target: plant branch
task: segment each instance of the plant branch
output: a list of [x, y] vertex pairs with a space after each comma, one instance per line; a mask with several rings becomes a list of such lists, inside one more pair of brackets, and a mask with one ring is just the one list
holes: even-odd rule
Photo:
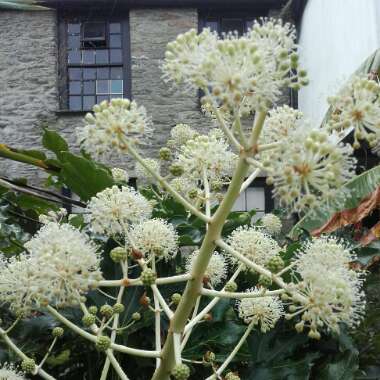
[[257, 177], [261, 172], [261, 169], [258, 168], [254, 170], [250, 175], [243, 183], [240, 189], [240, 194], [244, 192]]
[[282, 289], [270, 291], [263, 288], [265, 290], [261, 293], [245, 292], [229, 292], [219, 291], [208, 289], [203, 288], [201, 292], [202, 295], [210, 297], [229, 298], [235, 299], [252, 298], [257, 298], [261, 297], [279, 295], [284, 293], [285, 291], [286, 290]]

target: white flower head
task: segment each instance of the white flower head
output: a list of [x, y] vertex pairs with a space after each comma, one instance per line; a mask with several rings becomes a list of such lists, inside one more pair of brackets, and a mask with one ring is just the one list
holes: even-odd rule
[[[137, 178], [142, 181], [145, 182], [154, 182], [154, 178], [148, 171], [140, 162], [136, 162], [135, 169], [135, 173]], [[144, 158], [146, 159], [143, 159], [144, 164], [146, 165], [159, 175], [160, 173], [160, 164], [157, 160], [149, 158]]]
[[124, 183], [128, 183], [129, 179], [129, 176], [126, 170], [119, 168], [112, 168], [111, 171], [114, 182], [115, 181], [119, 183], [124, 182]]
[[193, 179], [185, 177], [175, 177], [177, 178], [173, 178], [170, 182], [170, 184], [176, 191], [185, 196], [188, 197], [190, 192], [196, 190], [197, 192], [198, 187], [196, 181]]
[[248, 324], [252, 322], [255, 325], [260, 325], [260, 330], [264, 333], [275, 327], [276, 322], [284, 315], [282, 302], [280, 300], [277, 296], [261, 296], [264, 290], [256, 287], [247, 290], [247, 293], [254, 293], [259, 296], [252, 298], [244, 298], [240, 301], [238, 301], [238, 305], [239, 317], [244, 320], [244, 322]]
[[138, 224], [134, 225], [129, 232], [129, 236], [135, 247], [147, 256], [154, 255], [158, 258], [163, 258], [166, 260], [173, 258], [176, 254], [178, 249], [178, 236], [172, 224], [169, 223], [162, 219], [150, 219]]
[[329, 140], [328, 134], [322, 130], [306, 130], [298, 129], [289, 135], [287, 139], [283, 139], [277, 149], [271, 151], [271, 159], [266, 163], [270, 176], [266, 180], [274, 186], [274, 196], [279, 198], [281, 205], [298, 212], [308, 208], [313, 209], [317, 206], [322, 206], [337, 200], [339, 196], [344, 197], [344, 193], [340, 191], [341, 187], [355, 175], [356, 160], [352, 155], [352, 147], [341, 143], [337, 145]]
[[[265, 266], [270, 259], [278, 255], [280, 251], [280, 248], [277, 242], [265, 232], [261, 231], [257, 228], [253, 227], [242, 226], [234, 230], [228, 238], [228, 244], [235, 250], [256, 264], [263, 266]], [[235, 263], [239, 260], [231, 256], [231, 260]], [[247, 271], [250, 268], [245, 267]]]
[[273, 214], [269, 213], [264, 215], [261, 219], [263, 226], [268, 233], [272, 235], [276, 235], [280, 233], [282, 228], [282, 223], [280, 218]]
[[303, 113], [286, 105], [284, 105], [274, 109], [270, 111], [268, 116], [265, 120], [264, 127], [261, 135], [260, 136], [260, 141], [264, 144], [274, 143], [275, 142], [280, 141], [285, 138], [293, 131], [298, 128], [301, 121], [303, 117]]
[[127, 99], [112, 99], [110, 102], [104, 101], [93, 107], [93, 114], [89, 113], [85, 116], [85, 125], [76, 129], [78, 143], [86, 152], [91, 154], [97, 158], [108, 153], [116, 152], [123, 153], [127, 152], [126, 141], [131, 144], [137, 144], [142, 143], [142, 137], [150, 134], [151, 130], [151, 122], [147, 115], [145, 108], [142, 106], [138, 106], [133, 100], [132, 102]]
[[81, 295], [87, 293], [91, 287], [96, 286], [96, 282], [102, 278], [100, 267], [100, 256], [95, 245], [89, 239], [86, 235], [68, 224], [60, 224], [52, 222], [43, 226], [33, 238], [24, 245], [29, 254], [22, 254], [18, 257], [13, 257], [8, 260], [2, 260], [0, 267], [0, 300], [10, 304], [11, 310], [28, 312], [34, 308], [48, 303], [52, 303], [58, 306], [77, 305]]
[[380, 140], [380, 83], [362, 76], [355, 76], [349, 82], [337, 95], [329, 98], [328, 101], [332, 108], [332, 114], [328, 124], [328, 128], [339, 131], [343, 131], [351, 127], [354, 127], [354, 135], [355, 145], [359, 147], [359, 140], [367, 140], [371, 146], [375, 146]]
[[92, 197], [87, 207], [89, 212], [88, 219], [90, 221], [93, 232], [102, 234], [113, 235], [124, 234], [130, 224], [141, 222], [149, 218], [152, 212], [152, 205], [146, 198], [132, 188], [126, 186], [120, 187], [114, 186], [100, 192], [94, 197]]
[[[207, 268], [204, 275], [205, 278], [213, 287], [221, 283], [227, 276], [227, 262], [224, 256], [218, 252], [214, 251], [211, 257]], [[195, 259], [199, 253], [199, 250], [195, 250], [192, 254], [188, 256], [187, 260], [186, 267], [187, 272], [191, 272]]]
[[191, 140], [196, 137], [199, 133], [190, 127], [189, 125], [181, 123], [172, 128], [170, 132], [170, 140], [168, 141], [168, 145], [173, 148], [177, 149], [181, 146], [185, 144], [189, 140]]
[[237, 157], [230, 149], [225, 140], [216, 133], [213, 132], [208, 135], [200, 135], [189, 141], [180, 148], [176, 162], [184, 168], [184, 176], [192, 178], [196, 177], [203, 178], [204, 174], [207, 176], [208, 180], [213, 180], [222, 179], [230, 176], [236, 163]]
[[19, 371], [13, 364], [4, 363], [0, 369], [0, 380], [27, 380], [24, 376], [23, 372]]
[[349, 263], [357, 258], [346, 246], [333, 237], [316, 238], [306, 244], [305, 248], [296, 254], [294, 273], [295, 284], [291, 285], [294, 291], [291, 317], [302, 313], [301, 321], [296, 326], [301, 332], [305, 326], [310, 329], [310, 337], [319, 339], [320, 335], [319, 330], [325, 329], [329, 331], [339, 332], [339, 324], [344, 323], [351, 327], [358, 325], [363, 315], [365, 307], [365, 298], [362, 290], [363, 278], [363, 272], [350, 269]]
[[263, 19], [254, 23], [252, 30], [240, 38], [234, 34], [226, 34], [223, 40], [215, 33], [206, 28], [198, 35], [194, 29], [178, 36], [176, 40], [168, 44], [163, 66], [164, 78], [176, 84], [183, 84], [187, 89], [192, 90], [200, 88], [206, 93], [206, 101], [221, 105], [233, 112], [240, 112], [241, 108], [252, 110], [265, 109], [277, 101], [281, 94], [281, 88], [288, 86], [297, 88], [306, 83], [306, 78], [299, 80], [296, 71], [298, 67], [298, 57], [294, 52], [296, 48], [295, 39], [295, 31], [293, 27], [278, 20], [268, 19]]

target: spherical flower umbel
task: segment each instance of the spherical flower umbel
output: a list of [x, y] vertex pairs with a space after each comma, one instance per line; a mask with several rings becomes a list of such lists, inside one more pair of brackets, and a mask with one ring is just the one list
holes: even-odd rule
[[230, 177], [236, 162], [237, 156], [232, 152], [224, 139], [214, 133], [209, 133], [209, 135], [200, 135], [189, 141], [181, 147], [176, 162], [184, 168], [184, 176], [192, 178], [196, 176], [203, 180], [205, 174], [208, 180], [215, 180]]
[[282, 223], [280, 218], [274, 214], [268, 213], [263, 216], [261, 220], [263, 226], [268, 233], [272, 235], [276, 235], [280, 233], [282, 228]]
[[0, 379], [3, 380], [27, 380], [24, 376], [23, 372], [19, 371], [13, 364], [4, 363], [0, 369]]
[[296, 48], [294, 27], [279, 20], [269, 19], [263, 19], [255, 21], [252, 30], [240, 38], [234, 34], [225, 35], [223, 39], [209, 29], [205, 29], [199, 34], [192, 30], [178, 36], [176, 40], [168, 44], [163, 66], [164, 78], [177, 84], [183, 84], [187, 89], [192, 90], [200, 88], [206, 93], [206, 101], [221, 105], [233, 112], [240, 111], [242, 107], [246, 110], [266, 109], [272, 104], [276, 102], [281, 94], [281, 89], [286, 86], [298, 89], [303, 85], [308, 84], [303, 71], [299, 79], [297, 74], [298, 64], [298, 57], [294, 52]]
[[320, 336], [320, 330], [325, 329], [329, 331], [339, 332], [339, 324], [344, 323], [351, 327], [356, 326], [360, 321], [364, 312], [365, 304], [364, 294], [362, 290], [363, 272], [350, 269], [349, 263], [356, 258], [346, 246], [333, 237], [315, 238], [310, 242], [296, 255], [294, 271], [294, 278], [299, 280], [292, 284], [293, 294], [291, 298], [293, 302], [289, 308], [290, 313], [286, 317], [291, 318], [297, 315], [301, 315], [301, 321], [296, 324], [297, 331], [301, 331], [306, 327], [310, 328], [309, 336], [318, 340]]
[[[208, 264], [208, 266], [204, 274], [205, 281], [210, 283], [213, 287], [221, 283], [227, 276], [227, 261], [223, 255], [215, 251], [212, 255]], [[199, 250], [195, 250], [192, 254], [188, 256], [186, 264], [186, 268], [187, 272], [191, 273], [194, 263], [194, 262], [199, 253]]]
[[[278, 255], [280, 251], [280, 248], [277, 242], [266, 233], [255, 227], [249, 227], [246, 226], [235, 229], [228, 238], [228, 244], [235, 250], [256, 264], [263, 266], [273, 257]], [[231, 260], [235, 263], [239, 261], [235, 257], [231, 256]], [[249, 268], [245, 266], [247, 271]]]
[[354, 176], [356, 160], [352, 155], [352, 149], [350, 145], [341, 143], [337, 144], [329, 140], [328, 134], [321, 130], [313, 130], [309, 131], [299, 128], [279, 143], [279, 147], [271, 152], [272, 157], [268, 165], [269, 176], [266, 181], [274, 186], [274, 196], [280, 200], [281, 205], [298, 212], [305, 209], [328, 204], [337, 200], [339, 196], [345, 196], [340, 190], [341, 186]]
[[169, 223], [162, 219], [155, 219], [147, 220], [139, 224], [134, 225], [129, 232], [130, 240], [137, 249], [148, 256], [154, 255], [158, 258], [163, 258], [166, 260], [173, 258], [176, 254], [178, 249], [178, 236], [172, 224]]
[[178, 149], [188, 141], [194, 139], [199, 133], [190, 127], [189, 125], [181, 123], [172, 128], [170, 132], [170, 139], [168, 140], [168, 144], [171, 148]]
[[115, 182], [122, 183], [128, 183], [129, 179], [129, 175], [128, 174], [124, 169], [118, 168], [112, 168], [111, 170], [112, 176]]
[[264, 333], [273, 328], [278, 320], [283, 316], [283, 304], [277, 296], [267, 296], [263, 295], [263, 289], [257, 288], [252, 288], [247, 290], [247, 293], [253, 293], [257, 294], [257, 297], [251, 298], [244, 298], [240, 301], [238, 301], [238, 306], [239, 316], [246, 324], [252, 323], [255, 325], [260, 325], [260, 330]]
[[88, 219], [90, 221], [92, 230], [96, 233], [112, 235], [124, 234], [126, 230], [131, 224], [143, 221], [150, 217], [152, 210], [152, 206], [148, 200], [132, 188], [126, 186], [120, 187], [114, 186], [100, 192], [94, 197], [92, 197], [87, 207], [89, 212]]
[[131, 144], [137, 144], [142, 143], [142, 138], [150, 134], [151, 130], [151, 122], [147, 115], [145, 108], [141, 106], [138, 106], [136, 102], [125, 99], [112, 99], [110, 102], [104, 101], [93, 107], [93, 114], [89, 113], [85, 116], [85, 125], [76, 129], [78, 143], [87, 153], [91, 154], [95, 157], [99, 157], [108, 153], [116, 152], [123, 153], [127, 152], [126, 141]]
[[337, 95], [329, 98], [328, 101], [332, 108], [332, 114], [328, 124], [328, 128], [339, 131], [343, 131], [351, 127], [354, 128], [354, 147], [360, 147], [359, 140], [367, 140], [371, 146], [375, 146], [380, 140], [380, 87], [379, 83], [375, 81], [362, 76], [354, 76], [349, 82]]

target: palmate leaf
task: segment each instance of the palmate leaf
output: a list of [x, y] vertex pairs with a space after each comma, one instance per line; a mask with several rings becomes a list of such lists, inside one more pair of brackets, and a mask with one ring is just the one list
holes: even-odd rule
[[337, 201], [335, 204], [332, 204], [329, 210], [324, 209], [322, 210], [317, 210], [312, 213], [306, 214], [292, 229], [289, 234], [292, 239], [296, 239], [302, 232], [304, 229], [310, 233], [323, 225], [337, 212], [344, 210], [355, 208], [364, 198], [377, 189], [380, 184], [380, 165], [379, 165], [361, 174], [350, 181], [342, 187], [342, 190], [347, 191], [350, 195], [342, 202]]

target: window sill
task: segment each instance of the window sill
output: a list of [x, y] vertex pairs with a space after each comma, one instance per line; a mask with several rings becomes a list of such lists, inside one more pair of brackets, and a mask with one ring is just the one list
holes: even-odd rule
[[92, 111], [88, 110], [90, 111], [83, 111], [65, 110], [56, 110], [55, 113], [56, 115], [60, 115], [77, 116], [83, 116], [87, 114], [87, 113]]

